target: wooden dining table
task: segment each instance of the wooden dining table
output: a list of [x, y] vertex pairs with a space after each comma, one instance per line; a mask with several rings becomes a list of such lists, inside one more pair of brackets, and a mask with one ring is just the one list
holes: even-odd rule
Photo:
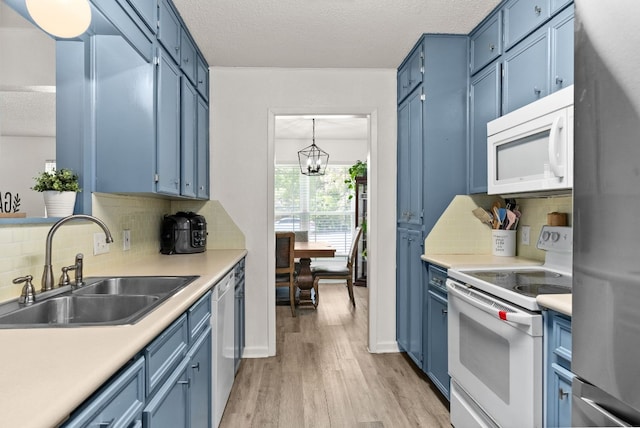
[[300, 259], [300, 269], [297, 276], [297, 287], [301, 290], [300, 297], [301, 302], [307, 300], [312, 301], [310, 291], [313, 287], [313, 275], [311, 271], [311, 258], [320, 258], [322, 257], [331, 258], [335, 257], [336, 249], [327, 242], [302, 242], [296, 241], [294, 247], [294, 257]]

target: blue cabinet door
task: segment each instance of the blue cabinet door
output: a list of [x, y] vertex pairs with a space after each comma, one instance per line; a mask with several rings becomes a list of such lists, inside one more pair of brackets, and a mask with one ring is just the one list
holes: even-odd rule
[[181, 57], [180, 62], [180, 66], [187, 78], [195, 85], [197, 84], [196, 78], [197, 68], [197, 63], [196, 48], [187, 31], [183, 28], [181, 31], [181, 36], [180, 53]]
[[419, 85], [398, 108], [398, 202], [397, 206], [398, 210], [397, 219], [398, 223], [417, 225], [422, 224], [422, 142], [422, 107], [423, 99], [421, 87]]
[[156, 189], [158, 193], [176, 195], [180, 194], [180, 71], [163, 49], [159, 49], [159, 53], [157, 85], [157, 118], [156, 122], [157, 132], [157, 178]]
[[570, 6], [555, 17], [550, 21], [551, 37], [551, 85], [550, 87], [552, 92], [562, 89], [574, 83], [574, 7]]
[[190, 409], [189, 428], [210, 428], [212, 421], [211, 407], [212, 399], [212, 384], [211, 380], [212, 370], [212, 337], [211, 328], [209, 325], [204, 333], [197, 339], [188, 354], [190, 362], [188, 370], [189, 378], [189, 393], [190, 401], [189, 405]]
[[209, 199], [210, 178], [209, 169], [209, 110], [208, 103], [200, 97], [198, 97], [197, 104], [197, 138], [196, 161], [197, 178], [196, 183], [197, 187], [196, 196], [200, 199]]
[[151, 31], [155, 33], [157, 29], [157, 19], [158, 7], [157, 0], [127, 0], [133, 7]]
[[503, 106], [503, 114], [506, 114], [549, 94], [549, 85], [548, 78], [550, 66], [549, 47], [549, 29], [545, 27], [531, 35], [504, 56]]
[[511, 0], [505, 4], [503, 11], [504, 15], [504, 30], [505, 50], [509, 49], [525, 37], [531, 32], [548, 20], [550, 16], [550, 0], [538, 0], [534, 1], [528, 0]]
[[470, 61], [471, 75], [479, 71], [485, 66], [493, 61], [502, 54], [502, 18], [501, 11], [498, 11], [470, 35]]
[[399, 69], [398, 74], [398, 101], [400, 101], [413, 91], [416, 87], [422, 83], [424, 54], [423, 46], [418, 44], [403, 63]]
[[401, 349], [406, 352], [418, 366], [422, 367], [423, 356], [422, 351], [422, 312], [423, 307], [422, 282], [422, 262], [420, 258], [423, 248], [421, 231], [398, 228], [397, 285], [396, 295], [397, 311], [397, 340]]
[[498, 61], [473, 77], [470, 83], [469, 148], [469, 193], [485, 193], [487, 189], [487, 123], [500, 116], [500, 107], [501, 101], [500, 84], [501, 62]]
[[196, 159], [197, 137], [197, 104], [198, 96], [196, 90], [186, 78], [182, 77], [181, 104], [181, 109], [180, 113], [181, 117], [181, 183], [180, 194], [183, 196], [192, 197], [196, 197]]
[[[93, 37], [93, 63], [95, 75], [95, 116], [96, 160], [95, 169], [96, 191], [108, 193], [117, 192], [152, 191], [154, 186], [155, 162], [154, 105], [154, 65], [142, 57], [123, 37], [98, 35]], [[89, 156], [78, 152], [76, 156]]]
[[172, 6], [170, 0], [160, 0], [159, 5], [159, 13], [157, 37], [158, 41], [163, 45], [166, 50], [176, 63], [180, 62], [181, 25], [177, 15]]
[[150, 401], [148, 403], [143, 412], [143, 423], [146, 428], [185, 428], [189, 427], [189, 405], [188, 401], [189, 389], [188, 371], [190, 360], [185, 357], [182, 362], [175, 370]]
[[450, 381], [448, 373], [448, 344], [447, 309], [448, 305], [446, 296], [439, 292], [433, 290], [429, 290], [427, 311], [428, 317], [428, 341], [427, 374], [447, 399], [449, 399]]

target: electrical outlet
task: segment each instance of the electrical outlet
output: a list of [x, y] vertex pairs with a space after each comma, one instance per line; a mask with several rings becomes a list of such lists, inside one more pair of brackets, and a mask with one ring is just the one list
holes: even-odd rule
[[522, 226], [521, 229], [521, 244], [524, 245], [530, 245], [530, 226]]
[[126, 229], [124, 230], [123, 231], [123, 251], [127, 251], [130, 250], [131, 246], [131, 237], [130, 230]]
[[93, 254], [96, 255], [102, 254], [109, 253], [110, 250], [109, 245], [106, 241], [106, 236], [103, 232], [94, 233], [94, 243]]

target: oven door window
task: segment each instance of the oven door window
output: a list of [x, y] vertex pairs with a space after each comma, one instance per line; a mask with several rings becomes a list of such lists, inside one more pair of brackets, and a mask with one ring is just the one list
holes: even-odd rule
[[508, 373], [510, 348], [508, 340], [477, 322], [465, 314], [460, 314], [460, 363], [477, 376], [476, 377], [504, 402], [508, 405], [510, 392], [509, 387], [509, 371]]

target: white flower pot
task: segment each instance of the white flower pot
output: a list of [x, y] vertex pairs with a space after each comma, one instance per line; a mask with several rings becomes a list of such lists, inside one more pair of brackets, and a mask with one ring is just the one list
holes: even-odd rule
[[44, 191], [43, 194], [45, 206], [45, 217], [65, 217], [73, 214], [74, 207], [77, 193], [68, 191], [67, 192], [49, 191]]

